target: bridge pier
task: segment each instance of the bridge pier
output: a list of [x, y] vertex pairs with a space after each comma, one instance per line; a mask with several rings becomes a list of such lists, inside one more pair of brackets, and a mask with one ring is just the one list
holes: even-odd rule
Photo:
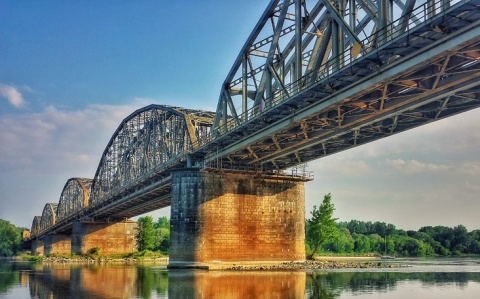
[[46, 234], [44, 240], [44, 254], [48, 256], [48, 255], [55, 254], [71, 254], [71, 237], [70, 235], [60, 234]]
[[44, 254], [44, 241], [45, 240], [36, 238], [31, 241], [31, 255], [38, 256], [43, 256]]
[[303, 261], [305, 257], [305, 231], [304, 180], [298, 177], [270, 175], [254, 172], [246, 172], [206, 169], [199, 170], [190, 168], [172, 171], [171, 239], [169, 268], [221, 268], [228, 265], [237, 265], [255, 263], [279, 263], [285, 261]]
[[135, 252], [137, 249], [137, 244], [135, 236], [136, 233], [137, 223], [130, 220], [124, 220], [126, 221], [113, 223], [103, 222], [84, 222], [77, 221], [73, 223], [71, 252], [77, 254], [86, 254], [98, 248], [100, 254], [121, 254]]

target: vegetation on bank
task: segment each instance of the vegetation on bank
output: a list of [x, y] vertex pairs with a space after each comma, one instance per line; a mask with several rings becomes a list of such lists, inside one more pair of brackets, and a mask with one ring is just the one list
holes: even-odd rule
[[[306, 250], [308, 258], [312, 258], [316, 255], [357, 256], [374, 256], [383, 255], [411, 257], [464, 255], [471, 254], [480, 255], [480, 228], [469, 232], [462, 224], [452, 228], [444, 226], [424, 226], [417, 231], [398, 229], [392, 224], [377, 222], [353, 220], [346, 222], [337, 221], [333, 216], [335, 210], [331, 195], [327, 193], [318, 209], [315, 205], [310, 216], [306, 221]], [[83, 257], [95, 259], [110, 258], [143, 260], [161, 258], [168, 254], [170, 242], [170, 221], [165, 217], [161, 217], [155, 222], [151, 216], [145, 216], [138, 219], [137, 239], [139, 252], [114, 256], [104, 256], [99, 248], [93, 248]], [[0, 219], [0, 257], [9, 257], [21, 254], [21, 233], [24, 228], [16, 227], [8, 221]], [[23, 260], [40, 261], [44, 259], [24, 253], [19, 256]], [[62, 256], [69, 259], [81, 257], [77, 255]]]
[[6, 220], [0, 219], [0, 257], [7, 257], [15, 255], [20, 251], [21, 234], [24, 228], [17, 227]]
[[[311, 257], [315, 254], [328, 255], [385, 255], [411, 257], [434, 256], [444, 256], [474, 254], [480, 254], [480, 229], [468, 232], [464, 225], [459, 225], [452, 228], [444, 226], [424, 226], [417, 231], [398, 229], [392, 224], [388, 224], [384, 222], [377, 222], [353, 220], [346, 222], [337, 222], [333, 215], [334, 206], [331, 202], [331, 197], [329, 193], [325, 197], [318, 211], [315, 206], [311, 218], [306, 220], [306, 242], [307, 256]], [[322, 227], [328, 227], [331, 232], [328, 239], [322, 238], [322, 244], [318, 246], [316, 237], [309, 233], [313, 226]], [[335, 228], [332, 228], [332, 221], [335, 221]], [[323, 211], [323, 215], [319, 216], [317, 214]], [[321, 210], [324, 205], [328, 207]]]
[[170, 244], [170, 222], [165, 216], [160, 218], [154, 223], [152, 216], [147, 216], [138, 218], [138, 223], [137, 242], [139, 251], [144, 251], [146, 250], [164, 253], [167, 255]]
[[86, 254], [52, 254], [48, 256], [33, 256], [29, 253], [25, 252], [15, 256], [15, 260], [23, 261], [38, 262], [50, 261], [59, 262], [69, 261], [86, 262], [112, 262], [135, 261], [165, 261], [169, 258], [166, 254], [159, 252], [155, 252], [148, 250], [144, 250], [135, 252], [123, 254], [115, 254], [103, 255], [99, 253], [95, 254], [88, 253]]

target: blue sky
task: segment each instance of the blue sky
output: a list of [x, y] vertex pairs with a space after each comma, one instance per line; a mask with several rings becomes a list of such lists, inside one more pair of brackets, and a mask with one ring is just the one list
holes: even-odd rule
[[[45, 203], [58, 201], [65, 182], [72, 177], [93, 177], [102, 153], [112, 134], [123, 119], [136, 109], [154, 103], [209, 110], [215, 110], [221, 85], [243, 44], [266, 7], [268, 1], [126, 1], [28, 1], [0, 0], [0, 217], [20, 226], [30, 227], [33, 217], [41, 214]], [[469, 230], [480, 228], [480, 153], [480, 109], [469, 112], [310, 163], [308, 168], [315, 172], [315, 181], [306, 184], [306, 213], [308, 218], [312, 206], [320, 204], [324, 194], [331, 192], [336, 209], [336, 216], [342, 220], [354, 219], [389, 222], [406, 229], [416, 229], [426, 225], [466, 225]], [[169, 214], [169, 209], [153, 212], [154, 217]]]

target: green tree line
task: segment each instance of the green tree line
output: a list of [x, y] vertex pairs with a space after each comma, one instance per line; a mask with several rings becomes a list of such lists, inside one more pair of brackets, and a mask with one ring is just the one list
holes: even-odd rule
[[[334, 206], [331, 202], [331, 195], [329, 194], [324, 197], [322, 204], [318, 209], [314, 206], [311, 218], [306, 220], [306, 242], [307, 254], [311, 257], [315, 254], [326, 254], [331, 253], [345, 255], [369, 255], [373, 254], [417, 257], [424, 256], [442, 256], [472, 254], [480, 254], [480, 229], [469, 231], [462, 225], [452, 227], [440, 226], [424, 226], [417, 231], [398, 229], [394, 225], [383, 222], [377, 222], [353, 220], [346, 222], [337, 222], [333, 216]], [[318, 231], [318, 227], [323, 227], [323, 231], [329, 231], [328, 236]]]
[[138, 221], [137, 242], [139, 251], [147, 250], [154, 251], [158, 251], [167, 254], [170, 244], [170, 222], [165, 216], [159, 218], [155, 223], [151, 216], [139, 217]]
[[6, 220], [0, 219], [0, 257], [7, 257], [12, 256], [16, 254], [20, 251], [21, 233], [24, 228], [17, 227]]
[[[480, 228], [469, 232], [463, 224], [452, 227], [440, 226], [425, 226], [416, 231], [410, 230], [397, 229], [395, 225], [377, 221], [377, 222], [353, 220], [347, 221], [340, 221], [332, 216], [335, 210], [331, 195], [327, 194], [318, 208], [314, 205], [310, 218], [306, 220], [306, 245], [307, 257], [311, 258], [316, 254], [367, 255], [374, 255], [419, 256], [442, 256], [472, 254], [480, 254]], [[161, 217], [155, 222], [151, 216], [145, 216], [138, 219], [137, 239], [139, 251], [149, 250], [161, 252], [167, 255], [170, 244], [170, 221], [165, 217]], [[16, 255], [20, 251], [21, 233], [23, 228], [18, 227], [5, 220], [0, 219], [0, 257]]]

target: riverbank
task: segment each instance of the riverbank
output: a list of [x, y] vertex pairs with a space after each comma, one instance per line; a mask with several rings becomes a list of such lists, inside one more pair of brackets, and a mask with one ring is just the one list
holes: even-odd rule
[[[335, 256], [318, 256], [315, 260], [311, 260], [291, 262], [266, 262], [262, 261], [256, 262], [223, 262], [203, 263], [175, 266], [170, 268], [187, 268], [213, 270], [244, 271], [269, 270], [319, 270], [348, 269], [396, 268], [405, 267], [407, 266], [383, 261], [376, 257], [357, 257]], [[34, 260], [29, 260], [23, 256], [14, 258], [15, 261], [34, 261], [49, 264], [151, 264], [165, 267], [169, 265], [169, 259], [167, 256], [145, 257], [126, 257], [104, 256], [60, 256], [38, 257]]]
[[357, 258], [351, 259], [345, 259], [343, 256], [341, 260], [309, 260], [301, 262], [285, 262], [278, 264], [266, 264], [262, 263], [256, 264], [234, 265], [222, 268], [224, 270], [322, 270], [345, 269], [361, 269], [384, 268], [402, 268], [408, 266], [379, 261], [362, 261]]
[[68, 263], [81, 264], [104, 264], [108, 263], [127, 264], [136, 264], [145, 263], [163, 265], [167, 265], [169, 260], [168, 256], [154, 254], [153, 255], [139, 256], [135, 255], [121, 256], [104, 256], [100, 255], [96, 256], [90, 255], [83, 255], [61, 256], [40, 256], [22, 255], [10, 258], [12, 261], [25, 262], [54, 263], [60, 263], [64, 264]]

